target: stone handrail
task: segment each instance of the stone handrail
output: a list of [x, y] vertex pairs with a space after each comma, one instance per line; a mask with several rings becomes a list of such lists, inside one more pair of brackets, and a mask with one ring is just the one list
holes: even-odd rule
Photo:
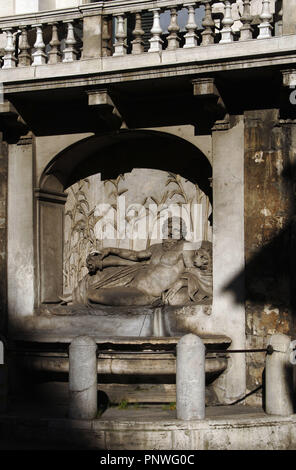
[[[255, 39], [268, 39], [274, 35], [273, 18], [271, 11], [271, 0], [262, 0], [262, 10], [256, 23], [251, 15], [251, 0], [244, 0], [237, 27], [235, 32], [232, 5], [236, 0], [195, 0], [112, 0], [93, 3], [74, 8], [7, 17], [0, 19], [0, 30], [6, 34], [6, 43], [2, 60], [2, 68], [6, 69], [24, 66], [33, 66], [71, 62], [82, 59], [113, 56], [113, 57], [154, 52], [161, 53], [164, 49], [173, 51], [180, 48], [193, 48], [215, 44], [224, 44]], [[154, 17], [149, 39], [144, 44], [144, 36], [148, 34], [142, 29], [142, 13], [148, 11]], [[178, 11], [183, 8], [189, 10], [185, 33], [180, 31], [178, 23]], [[160, 20], [160, 14], [165, 11], [170, 11], [170, 23], [168, 27], [168, 34], [164, 35]], [[195, 12], [201, 6], [204, 10], [201, 29], [197, 28]], [[130, 18], [133, 30], [128, 36], [125, 18]], [[213, 4], [220, 6], [220, 16], [213, 8]], [[114, 18], [115, 34], [112, 33], [112, 22]]]
[[[112, 4], [109, 0], [105, 1], [99, 1], [94, 3], [82, 5], [77, 7], [32, 13], [14, 15], [0, 18], [0, 29], [5, 29], [9, 27], [13, 28], [17, 26], [27, 26], [39, 23], [46, 24], [57, 21], [63, 21], [81, 19], [85, 16], [108, 15], [114, 15], [125, 12], [134, 13], [132, 12], [148, 10], [154, 8], [166, 8], [170, 6], [181, 6], [187, 2], [184, 0], [112, 0]], [[202, 3], [202, 1], [190, 2], [193, 3]]]

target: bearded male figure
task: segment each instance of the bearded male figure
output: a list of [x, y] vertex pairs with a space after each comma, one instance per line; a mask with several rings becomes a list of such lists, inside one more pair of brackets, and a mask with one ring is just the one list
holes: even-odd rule
[[173, 300], [174, 295], [184, 286], [186, 291], [180, 298], [182, 305], [186, 304], [185, 296], [189, 302], [194, 301], [193, 285], [198, 291], [198, 282], [192, 282], [195, 274], [187, 274], [198, 265], [193, 261], [197, 253], [187, 249], [187, 243], [185, 239], [185, 228], [183, 219], [175, 217], [167, 218], [166, 231], [166, 237], [162, 242], [151, 246], [145, 250], [139, 251], [110, 247], [89, 255], [87, 259], [87, 265], [89, 273], [73, 292], [73, 303], [96, 304], [111, 306], [159, 306], [165, 304], [176, 305], [178, 296]]

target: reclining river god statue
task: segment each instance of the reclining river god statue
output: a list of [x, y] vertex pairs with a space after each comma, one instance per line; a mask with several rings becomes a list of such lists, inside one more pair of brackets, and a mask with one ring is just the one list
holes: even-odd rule
[[176, 305], [207, 304], [211, 302], [212, 294], [212, 275], [211, 242], [202, 242], [199, 249], [193, 250], [185, 239], [182, 223], [175, 217], [167, 219], [166, 236], [161, 243], [151, 245], [148, 249], [140, 251], [112, 247], [108, 247], [88, 255], [86, 263], [89, 273], [81, 280], [73, 291], [71, 302], [75, 304], [98, 304], [108, 306], [147, 306], [158, 307], [162, 305]]

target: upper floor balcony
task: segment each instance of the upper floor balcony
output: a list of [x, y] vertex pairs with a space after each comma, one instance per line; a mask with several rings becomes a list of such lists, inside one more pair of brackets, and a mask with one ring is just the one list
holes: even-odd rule
[[[233, 97], [233, 106], [238, 107], [235, 91], [239, 82], [244, 89], [245, 102], [249, 96], [245, 89], [256, 75], [256, 91], [251, 84], [249, 93], [260, 93], [270, 79], [266, 71], [274, 71], [274, 81], [282, 80], [282, 70], [293, 68], [296, 61], [296, 0], [228, 0], [223, 1], [203, 0], [111, 0], [92, 3], [73, 8], [4, 17], [0, 19], [0, 28], [3, 34], [4, 44], [1, 60], [0, 80], [3, 84], [5, 94], [18, 109], [22, 106], [20, 94], [33, 105], [35, 98], [42, 102], [42, 94], [47, 96], [43, 104], [54, 100], [71, 102], [75, 92], [75, 99], [81, 102], [85, 93], [97, 88], [107, 88], [116, 102], [116, 95], [120, 95], [118, 108], [127, 108], [132, 96], [143, 101], [146, 93], [153, 102], [151, 94], [167, 95], [166, 101], [183, 102], [184, 95], [192, 92], [192, 79], [213, 77], [223, 90], [223, 101], [227, 103], [227, 94]], [[101, 98], [93, 98], [88, 92], [88, 103], [102, 104]], [[196, 94], [208, 94], [199, 86], [194, 88]], [[123, 120], [132, 122], [133, 118], [128, 116]], [[139, 122], [143, 125], [149, 125], [149, 118], [147, 122]], [[256, 2], [257, 11], [252, 8]], [[157, 107], [152, 112], [157, 113]]]

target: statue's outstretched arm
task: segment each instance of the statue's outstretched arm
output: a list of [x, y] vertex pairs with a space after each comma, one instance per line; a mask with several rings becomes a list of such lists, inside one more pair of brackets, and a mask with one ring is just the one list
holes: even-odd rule
[[109, 255], [115, 255], [120, 257], [121, 258], [133, 261], [140, 261], [150, 259], [151, 255], [152, 254], [150, 250], [144, 250], [138, 251], [126, 249], [111, 247], [107, 247], [109, 248], [104, 248], [101, 253], [102, 257], [102, 259]]

